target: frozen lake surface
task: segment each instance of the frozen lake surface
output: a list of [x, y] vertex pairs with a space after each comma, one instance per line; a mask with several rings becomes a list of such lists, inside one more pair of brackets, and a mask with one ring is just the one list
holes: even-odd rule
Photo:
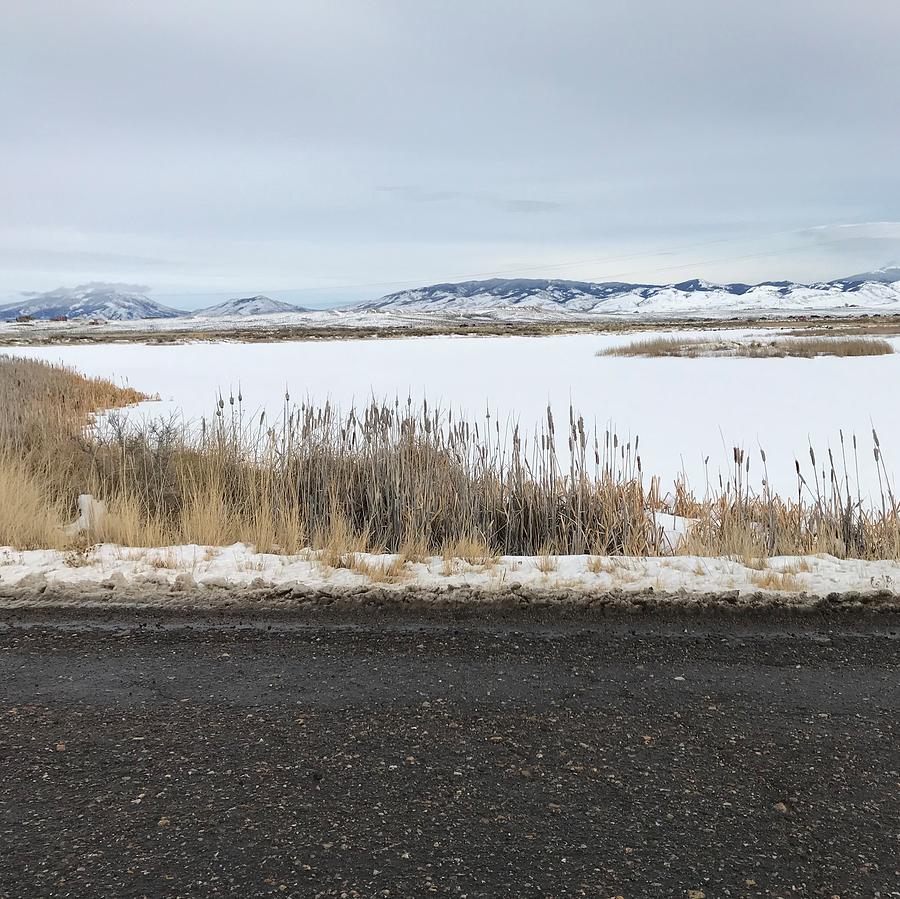
[[623, 439], [639, 435], [644, 472], [661, 476], [665, 488], [683, 471], [699, 493], [706, 487], [705, 457], [711, 474], [729, 470], [734, 446], [742, 446], [752, 454], [751, 481], [758, 487], [762, 472], [758, 448], [765, 448], [772, 486], [785, 493], [796, 493], [795, 457], [810, 478], [808, 445], [811, 440], [821, 464], [829, 444], [839, 455], [839, 429], [860, 439], [860, 478], [864, 491], [880, 495], [872, 452], [872, 426], [876, 426], [890, 473], [900, 445], [900, 355], [849, 358], [781, 359], [712, 358], [702, 359], [596, 358], [597, 351], [638, 337], [581, 334], [540, 337], [446, 337], [258, 343], [202, 343], [183, 345], [95, 345], [4, 349], [0, 352], [64, 362], [87, 374], [106, 376], [161, 397], [161, 402], [141, 406], [145, 412], [163, 416], [175, 411], [192, 421], [212, 414], [217, 396], [241, 389], [246, 412], [257, 415], [263, 407], [271, 419], [281, 413], [286, 388], [294, 401], [328, 399], [343, 408], [372, 399], [414, 398], [480, 418], [488, 406], [501, 420], [514, 419], [529, 433], [545, 416], [547, 403], [553, 407], [559, 430], [565, 432], [569, 403], [602, 431], [610, 424]]

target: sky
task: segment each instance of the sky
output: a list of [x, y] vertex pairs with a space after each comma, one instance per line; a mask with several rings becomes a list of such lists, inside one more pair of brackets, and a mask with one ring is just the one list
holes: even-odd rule
[[825, 279], [900, 261], [900, 117], [896, 114], [900, 67], [900, 4], [893, 0], [457, 0], [166, 0], [126, 4], [118, 0], [0, 0], [0, 298], [96, 280], [143, 285], [154, 299], [191, 309], [227, 296], [263, 293], [317, 307], [368, 299], [405, 287], [498, 275], [667, 283], [697, 276], [714, 280]]

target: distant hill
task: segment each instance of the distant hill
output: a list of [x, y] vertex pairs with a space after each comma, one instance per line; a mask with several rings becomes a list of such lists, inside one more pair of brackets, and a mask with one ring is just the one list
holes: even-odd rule
[[[356, 311], [411, 313], [500, 313], [504, 310], [531, 310], [541, 314], [625, 314], [711, 316], [767, 314], [798, 314], [847, 310], [900, 313], [900, 265], [809, 285], [790, 281], [766, 281], [755, 284], [737, 283], [716, 284], [698, 278], [665, 285], [622, 282], [593, 282], [552, 279], [493, 279], [439, 284], [397, 292], [353, 307]], [[26, 317], [42, 320], [58, 318], [124, 321], [141, 319], [202, 318], [233, 318], [310, 312], [305, 308], [260, 295], [233, 299], [190, 313], [151, 301], [142, 288], [123, 284], [95, 282], [25, 295], [21, 301], [0, 306], [0, 322]]]
[[807, 284], [784, 281], [768, 281], [755, 284], [736, 283], [718, 284], [696, 279], [666, 285], [534, 279], [498, 279], [438, 284], [399, 292], [358, 305], [356, 309], [389, 312], [440, 312], [463, 313], [515, 308], [599, 314], [640, 312], [669, 314], [742, 313], [782, 311], [786, 313], [853, 307], [900, 310], [900, 268], [896, 267], [831, 281]]
[[264, 296], [255, 296], [243, 298], [233, 299], [193, 312], [191, 317], [235, 317], [286, 313], [305, 312], [309, 311], [308, 309]]
[[29, 294], [23, 300], [0, 307], [0, 321], [8, 321], [23, 316], [44, 320], [56, 318], [119, 320], [173, 318], [186, 314], [150, 300], [140, 289], [128, 285], [94, 282], [70, 288], [63, 287], [42, 293]]
[[853, 285], [867, 282], [890, 283], [894, 283], [900, 281], [900, 265], [890, 266], [874, 271], [851, 276], [847, 278], [839, 279], [839, 282]]
[[72, 287], [63, 287], [42, 293], [27, 294], [21, 301], [0, 306], [0, 321], [10, 321], [22, 316], [40, 320], [48, 320], [56, 318], [79, 319], [92, 319], [118, 321], [187, 317], [219, 318], [291, 313], [310, 311], [301, 307], [262, 296], [232, 299], [192, 313], [165, 306], [150, 299], [141, 288], [121, 284], [96, 282]]

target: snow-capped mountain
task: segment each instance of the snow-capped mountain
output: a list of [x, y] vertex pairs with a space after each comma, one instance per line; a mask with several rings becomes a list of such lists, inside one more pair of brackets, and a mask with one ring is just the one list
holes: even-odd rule
[[9, 321], [21, 316], [44, 320], [64, 317], [72, 319], [97, 319], [121, 321], [143, 319], [173, 318], [186, 314], [180, 311], [152, 301], [142, 292], [142, 288], [121, 284], [94, 282], [70, 288], [63, 287], [42, 293], [28, 294], [23, 300], [0, 307], [0, 321]]
[[[497, 318], [509, 316], [617, 315], [640, 314], [664, 317], [734, 317], [759, 315], [846, 314], [900, 313], [900, 266], [810, 284], [782, 281], [716, 284], [698, 278], [666, 285], [536, 279], [496, 279], [439, 284], [407, 290], [330, 313], [343, 316], [376, 313], [457, 315], [482, 314]], [[261, 295], [232, 299], [191, 313], [171, 308], [149, 299], [144, 288], [123, 284], [96, 282], [25, 295], [22, 300], [0, 306], [0, 322], [23, 317], [44, 320], [61, 318], [130, 321], [145, 319], [170, 319], [203, 320], [277, 317], [311, 310]]]
[[751, 285], [742, 283], [717, 284], [697, 279], [666, 285], [531, 279], [497, 279], [441, 284], [399, 292], [359, 305], [358, 309], [385, 312], [486, 312], [515, 308], [574, 313], [618, 314], [637, 313], [675, 315], [779, 313], [790, 314], [847, 310], [900, 313], [900, 268], [887, 268], [879, 271], [826, 282], [803, 284], [787, 281], [769, 281]]
[[844, 283], [852, 285], [868, 282], [892, 283], [900, 281], [900, 265], [892, 265], [878, 270], [855, 275], [846, 278], [838, 279], [838, 281], [831, 283]]
[[308, 309], [264, 296], [254, 296], [250, 297], [233, 299], [194, 312], [192, 317], [234, 317], [303, 312], [309, 311]]
[[462, 311], [516, 306], [537, 307], [568, 306], [589, 307], [638, 286], [616, 282], [597, 283], [559, 280], [527, 279], [496, 279], [440, 284], [398, 292], [363, 304], [356, 308], [392, 311]]
[[9, 321], [19, 317], [47, 320], [56, 318], [122, 321], [187, 317], [194, 318], [219, 318], [282, 314], [309, 311], [304, 308], [262, 296], [256, 296], [234, 299], [191, 313], [165, 306], [150, 299], [141, 288], [122, 284], [94, 282], [70, 288], [63, 287], [43, 293], [28, 294], [20, 301], [0, 306], [0, 321]]

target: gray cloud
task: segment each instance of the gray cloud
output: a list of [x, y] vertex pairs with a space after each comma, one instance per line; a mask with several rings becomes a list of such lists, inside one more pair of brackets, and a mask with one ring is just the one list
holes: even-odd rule
[[[662, 257], [706, 277], [825, 277], [880, 264], [896, 236], [835, 231], [828, 241], [803, 234], [812, 224], [892, 221], [900, 218], [900, 117], [891, 114], [900, 77], [900, 5], [893, 0], [760, 0], [756, 2], [587, 0], [424, 3], [419, 0], [275, 0], [262, 4], [194, 0], [128, 4], [107, 0], [33, 0], [5, 16], [0, 41], [0, 292], [95, 279], [147, 280], [159, 292], [297, 289], [316, 291], [343, 285], [428, 280], [543, 264], [555, 276], [602, 277], [612, 269], [657, 270]], [[725, 240], [712, 263], [705, 244]]]

